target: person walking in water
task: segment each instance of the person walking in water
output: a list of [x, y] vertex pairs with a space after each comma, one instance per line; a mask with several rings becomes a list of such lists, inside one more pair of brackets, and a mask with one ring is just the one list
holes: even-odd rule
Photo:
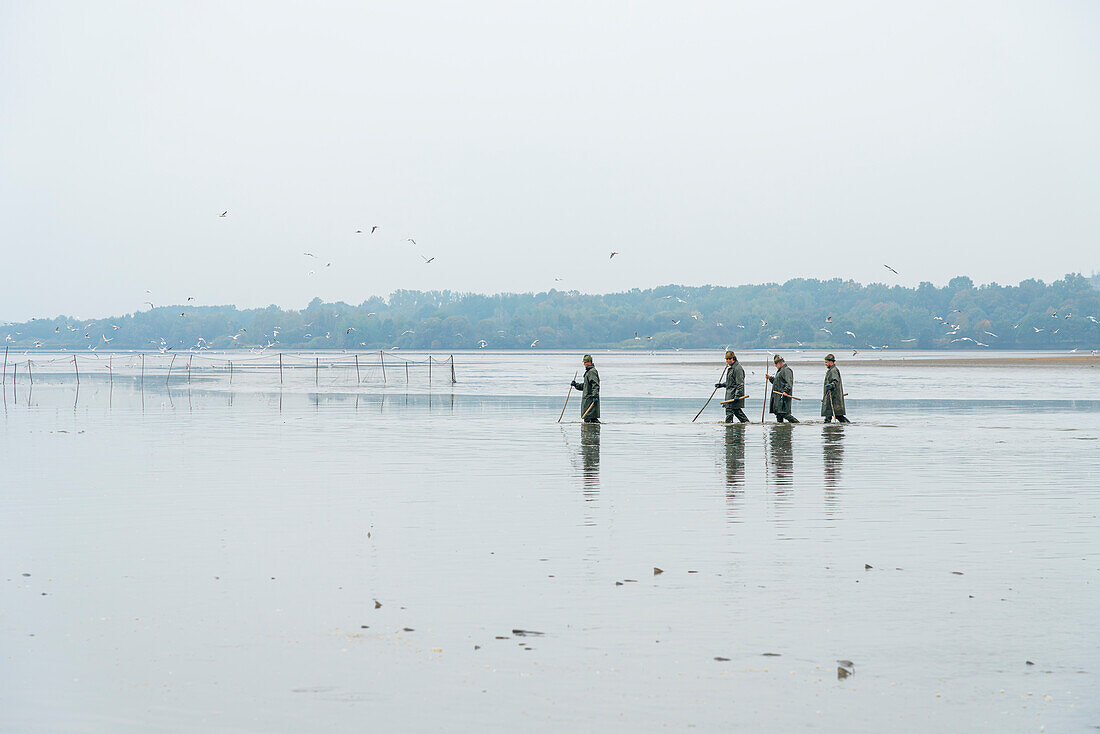
[[725, 422], [733, 423], [735, 419], [742, 423], [750, 422], [744, 411], [745, 379], [743, 368], [737, 360], [735, 353], [727, 349], [725, 356], [727, 367], [721, 382], [715, 384], [715, 388], [725, 388]]
[[793, 387], [794, 381], [792, 369], [785, 364], [785, 360], [779, 355], [775, 355], [773, 361], [777, 369], [776, 374], [767, 376], [768, 380], [772, 383], [772, 389], [769, 412], [775, 415], [777, 422], [782, 423], [785, 419], [791, 423], [799, 423], [798, 419], [791, 415], [793, 400]]
[[824, 423], [830, 423], [834, 415], [838, 422], [845, 423], [851, 422], [846, 418], [845, 411], [844, 394], [841, 374], [835, 363], [835, 356], [830, 353], [823, 358], [827, 369], [824, 379], [823, 395], [821, 407], [821, 414], [824, 418]]
[[582, 392], [581, 409], [582, 420], [587, 423], [599, 423], [600, 413], [599, 397], [600, 393], [600, 379], [591, 356], [586, 354], [583, 358], [585, 371], [581, 384], [574, 380], [570, 382], [572, 387]]

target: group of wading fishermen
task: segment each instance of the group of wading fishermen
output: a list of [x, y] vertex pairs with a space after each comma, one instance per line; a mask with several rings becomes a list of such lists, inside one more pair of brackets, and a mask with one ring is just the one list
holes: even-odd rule
[[[715, 384], [715, 390], [725, 387], [725, 422], [750, 422], [744, 411], [745, 391], [745, 373], [734, 352], [727, 350], [725, 354], [726, 368], [721, 381]], [[774, 355], [773, 360], [776, 367], [776, 374], [766, 376], [772, 387], [769, 412], [775, 415], [777, 422], [799, 423], [792, 414], [794, 377], [793, 372], [780, 355]], [[842, 378], [834, 356], [831, 352], [824, 359], [826, 369], [820, 415], [824, 417], [824, 422], [829, 423], [835, 418], [838, 422], [847, 423]], [[586, 354], [582, 359], [585, 371], [581, 382], [572, 381], [570, 386], [582, 392], [581, 408], [582, 420], [587, 423], [598, 423], [600, 415], [599, 397], [600, 389], [600, 379], [591, 356]]]

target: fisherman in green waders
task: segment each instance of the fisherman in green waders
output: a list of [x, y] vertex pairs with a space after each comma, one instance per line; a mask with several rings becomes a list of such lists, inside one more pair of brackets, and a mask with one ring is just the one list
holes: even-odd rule
[[716, 383], [715, 388], [725, 388], [725, 422], [732, 423], [736, 420], [742, 423], [750, 422], [744, 411], [745, 380], [743, 367], [738, 362], [735, 353], [731, 350], [726, 350], [725, 357], [727, 366], [722, 382]]
[[599, 423], [600, 413], [599, 395], [600, 391], [600, 381], [598, 373], [594, 366], [592, 357], [586, 354], [583, 358], [585, 372], [581, 383], [571, 380], [571, 386], [582, 392], [581, 409], [582, 420], [587, 423]]
[[766, 378], [772, 383], [772, 388], [769, 412], [775, 415], [777, 422], [782, 423], [785, 419], [791, 423], [799, 423], [798, 419], [791, 415], [793, 400], [793, 372], [781, 356], [775, 354], [773, 361], [777, 369], [775, 376], [770, 375]]
[[834, 415], [838, 422], [845, 423], [850, 423], [845, 414], [844, 392], [840, 372], [835, 363], [835, 356], [830, 353], [823, 358], [828, 371], [825, 375], [821, 411], [825, 423], [830, 423]]

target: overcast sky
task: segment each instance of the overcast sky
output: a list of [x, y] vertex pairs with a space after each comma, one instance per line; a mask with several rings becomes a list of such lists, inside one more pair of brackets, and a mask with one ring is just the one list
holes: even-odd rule
[[401, 288], [495, 292], [558, 289], [605, 292], [670, 283], [731, 285], [806, 277], [942, 284], [957, 273], [1003, 284], [1100, 268], [1100, 2], [1073, 2], [554, 2], [17, 2], [0, 2], [0, 320], [64, 314], [91, 318], [140, 310], [144, 301], [303, 307], [313, 296], [354, 303]]

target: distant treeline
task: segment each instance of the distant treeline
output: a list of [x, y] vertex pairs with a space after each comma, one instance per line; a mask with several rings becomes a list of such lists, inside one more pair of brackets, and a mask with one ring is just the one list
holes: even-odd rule
[[233, 306], [167, 306], [116, 317], [87, 321], [64, 316], [5, 325], [6, 344], [18, 348], [175, 350], [240, 348], [309, 349], [323, 348], [448, 350], [483, 347], [502, 349], [539, 348], [714, 348], [810, 346], [825, 349], [855, 348], [1100, 349], [1100, 291], [1086, 278], [1075, 273], [1051, 284], [1029, 279], [1016, 286], [986, 285], [976, 287], [968, 276], [955, 277], [942, 289], [925, 282], [914, 288], [839, 280], [790, 280], [783, 284], [687, 287], [673, 285], [604, 295], [557, 291], [540, 293], [484, 295], [438, 291], [396, 291], [388, 299], [373, 297], [358, 305], [314, 301], [300, 311], [275, 307], [240, 310]]

